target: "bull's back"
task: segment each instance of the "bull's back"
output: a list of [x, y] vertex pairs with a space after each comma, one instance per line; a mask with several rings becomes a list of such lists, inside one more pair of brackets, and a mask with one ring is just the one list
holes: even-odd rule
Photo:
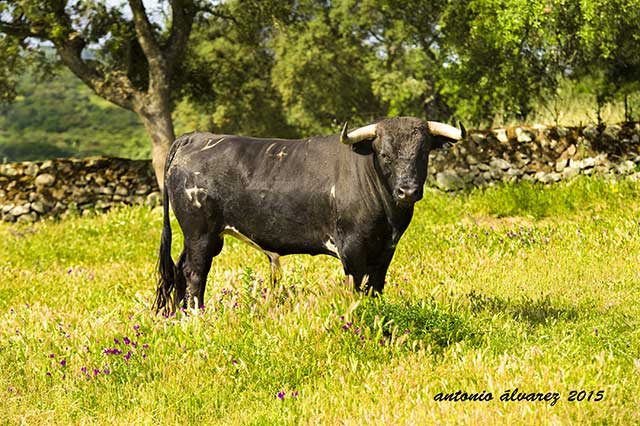
[[192, 214], [200, 212], [211, 217], [215, 230], [231, 228], [244, 235], [264, 249], [282, 254], [301, 253], [332, 253], [325, 247], [335, 229], [335, 169], [336, 165], [335, 148], [331, 142], [321, 138], [317, 140], [288, 140], [260, 139], [208, 134], [193, 134], [190, 140], [178, 148], [169, 170], [167, 181], [171, 187], [174, 208], [181, 206]]

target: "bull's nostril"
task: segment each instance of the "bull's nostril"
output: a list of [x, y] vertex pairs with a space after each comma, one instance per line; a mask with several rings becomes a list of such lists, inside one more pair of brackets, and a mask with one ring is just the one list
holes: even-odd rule
[[413, 200], [416, 196], [418, 191], [417, 188], [411, 187], [398, 187], [396, 190], [396, 195], [398, 199], [403, 200], [409, 200], [409, 201]]

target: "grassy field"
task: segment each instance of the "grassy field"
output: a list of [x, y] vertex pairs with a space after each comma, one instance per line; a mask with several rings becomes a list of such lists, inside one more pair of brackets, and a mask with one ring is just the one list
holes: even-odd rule
[[[339, 262], [328, 257], [292, 256], [284, 259], [284, 279], [278, 288], [269, 288], [267, 258], [239, 242], [228, 238], [222, 254], [214, 260], [206, 295], [206, 309], [165, 318], [150, 313], [155, 284], [154, 269], [161, 225], [161, 214], [142, 207], [124, 208], [102, 215], [43, 222], [31, 227], [0, 224], [0, 424], [238, 424], [242, 425], [331, 424], [450, 424], [489, 425], [576, 424], [627, 425], [640, 423], [640, 184], [586, 178], [548, 188], [532, 185], [507, 186], [457, 195], [429, 192], [417, 206], [415, 219], [400, 243], [390, 269], [384, 297], [374, 300], [355, 295], [344, 283]], [[479, 394], [491, 401], [439, 401], [439, 395], [463, 399], [463, 392]], [[174, 257], [180, 250], [180, 232], [174, 232]]]

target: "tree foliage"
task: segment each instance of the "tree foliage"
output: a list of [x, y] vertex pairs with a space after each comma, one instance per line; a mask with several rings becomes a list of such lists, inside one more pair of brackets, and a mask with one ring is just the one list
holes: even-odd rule
[[152, 139], [165, 147], [173, 136], [172, 112], [180, 131], [201, 130], [252, 135], [288, 137], [336, 131], [345, 120], [357, 126], [384, 116], [409, 115], [450, 122], [462, 120], [478, 127], [528, 119], [541, 104], [552, 104], [570, 80], [573, 87], [593, 94], [598, 112], [606, 102], [640, 91], [640, 0], [283, 0], [240, 0], [214, 1], [160, 0], [167, 15], [151, 21], [142, 0], [128, 0], [129, 12], [97, 0], [0, 0], [0, 98], [15, 98], [17, 77], [28, 69], [35, 75], [49, 76], [56, 63], [35, 40], [48, 40], [55, 50], [59, 63], [69, 68], [98, 95], [137, 113]]

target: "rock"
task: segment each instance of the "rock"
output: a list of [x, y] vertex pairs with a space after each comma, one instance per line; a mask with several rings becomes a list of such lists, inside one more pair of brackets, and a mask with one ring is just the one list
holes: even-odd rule
[[144, 185], [138, 185], [137, 188], [134, 193], [137, 195], [145, 195], [150, 191], [150, 187], [148, 185], [142, 184]]
[[52, 168], [53, 166], [53, 161], [51, 160], [45, 160], [40, 166], [40, 171], [46, 170]]
[[499, 141], [502, 143], [508, 143], [508, 139], [506, 131], [506, 129], [495, 129], [494, 128], [493, 133], [497, 139]]
[[479, 163], [478, 161], [473, 155], [469, 154], [465, 157], [465, 159], [467, 164], [470, 165], [475, 165]]
[[558, 126], [556, 128], [556, 132], [558, 136], [558, 137], [563, 138], [567, 137], [570, 133], [569, 129], [564, 127]]
[[1, 212], [4, 214], [8, 214], [15, 206], [14, 202], [9, 204], [3, 205], [1, 208]]
[[102, 186], [103, 187], [99, 187], [96, 192], [100, 194], [107, 195], [113, 195], [113, 191], [112, 189], [108, 187]]
[[523, 143], [530, 142], [534, 139], [534, 135], [533, 135], [527, 130], [519, 127], [515, 129], [516, 134], [516, 138], [518, 142]]
[[41, 187], [45, 187], [52, 186], [56, 179], [52, 174], [47, 173], [43, 173], [43, 174], [38, 175], [35, 180], [35, 182], [36, 186]]
[[506, 175], [513, 177], [519, 177], [523, 175], [524, 174], [523, 171], [517, 168], [512, 168], [514, 167], [507, 169]]
[[0, 167], [0, 175], [3, 175], [9, 177], [13, 177], [18, 175], [19, 173], [15, 166], [11, 164], [1, 164]]
[[561, 159], [555, 162], [555, 171], [558, 172], [562, 172], [569, 164], [568, 165], [569, 161], [567, 160]]
[[551, 173], [547, 173], [541, 176], [538, 180], [543, 183], [546, 184], [559, 181], [562, 177], [559, 173], [553, 172]]
[[475, 143], [479, 145], [486, 143], [486, 137], [484, 134], [477, 132], [472, 132], [474, 133], [470, 133], [471, 140]]
[[37, 174], [39, 169], [37, 164], [31, 162], [27, 162], [25, 167], [23, 170], [24, 175], [30, 176], [34, 176]]
[[45, 207], [43, 203], [39, 201], [35, 201], [31, 203], [31, 209], [38, 213], [43, 214], [45, 211]]
[[493, 168], [497, 168], [503, 170], [507, 170], [513, 166], [506, 160], [499, 158], [495, 157], [493, 158], [492, 158], [490, 162], [490, 166]]
[[563, 155], [565, 156], [572, 157], [576, 154], [577, 150], [576, 146], [573, 144], [572, 144], [564, 151]]
[[54, 199], [59, 200], [63, 200], [65, 197], [65, 192], [66, 192], [64, 187], [60, 188], [54, 188], [51, 190], [51, 194]]
[[579, 168], [582, 169], [587, 169], [592, 168], [596, 165], [596, 161], [595, 158], [589, 157], [584, 159], [580, 162]]
[[579, 174], [579, 169], [574, 167], [565, 167], [562, 172], [562, 175], [564, 179], [571, 179]]
[[119, 185], [118, 185], [115, 190], [115, 194], [121, 196], [127, 196], [129, 192], [126, 187]]
[[18, 205], [12, 208], [8, 213], [9, 215], [17, 217], [25, 214], [29, 213], [30, 209], [30, 205], [29, 203], [21, 205]]
[[491, 167], [485, 163], [479, 163], [477, 166], [479, 170], [484, 171], [490, 171], [491, 169]]
[[443, 171], [436, 174], [436, 182], [438, 187], [443, 190], [448, 191], [452, 191], [464, 188], [464, 181], [460, 177], [454, 170], [449, 169]]
[[625, 160], [620, 163], [616, 166], [616, 169], [619, 174], [624, 174], [622, 175], [633, 173], [631, 172], [635, 171], [636, 166], [634, 162], [629, 160]]
[[604, 141], [610, 142], [617, 141], [619, 137], [619, 134], [622, 129], [619, 125], [610, 125], [606, 127], [602, 133], [602, 137], [606, 140]]
[[598, 128], [594, 125], [590, 125], [586, 127], [585, 127], [582, 132], [583, 135], [590, 140], [596, 140], [599, 135]]
[[529, 164], [531, 161], [531, 159], [525, 154], [521, 152], [517, 152], [515, 156], [521, 166], [523, 166]]
[[36, 221], [38, 217], [36, 213], [32, 212], [31, 213], [25, 214], [22, 215], [17, 218], [17, 222], [20, 223], [32, 223]]

